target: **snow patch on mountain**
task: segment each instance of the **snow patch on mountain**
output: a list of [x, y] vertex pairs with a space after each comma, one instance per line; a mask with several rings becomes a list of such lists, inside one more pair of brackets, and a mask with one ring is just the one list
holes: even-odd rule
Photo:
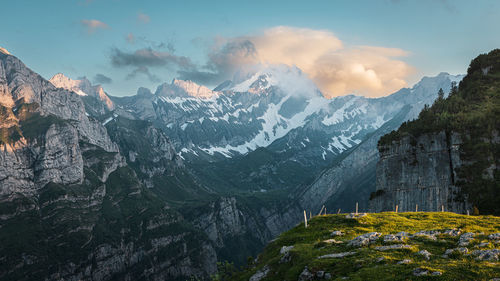
[[322, 110], [327, 110], [327, 104], [324, 98], [318, 97], [308, 100], [308, 103], [305, 109], [301, 112], [289, 118], [285, 118], [278, 113], [282, 105], [292, 96], [286, 96], [277, 104], [269, 104], [269, 105], [265, 113], [256, 119], [262, 120], [262, 128], [251, 140], [237, 146], [227, 145], [223, 147], [217, 146], [201, 149], [211, 155], [215, 153], [220, 153], [227, 157], [231, 157], [234, 152], [244, 154], [259, 147], [265, 147], [267, 146], [276, 140], [284, 136], [293, 129], [303, 126], [309, 116]]

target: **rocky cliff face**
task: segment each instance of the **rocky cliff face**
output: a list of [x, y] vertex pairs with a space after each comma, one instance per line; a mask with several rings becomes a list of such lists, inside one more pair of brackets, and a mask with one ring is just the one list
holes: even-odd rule
[[396, 129], [405, 121], [415, 119], [426, 104], [432, 104], [437, 97], [437, 92], [441, 88], [447, 93], [451, 88], [451, 84], [464, 78], [460, 75], [452, 76], [446, 73], [442, 73], [435, 77], [425, 77], [411, 89], [403, 89], [389, 96], [379, 99], [379, 102], [386, 106], [390, 104], [403, 104], [396, 113], [379, 128], [371, 134], [358, 145], [345, 152], [331, 166], [324, 170], [315, 178], [313, 182], [304, 188], [300, 189], [297, 195], [300, 208], [314, 212], [319, 212], [323, 205], [331, 212], [344, 211], [354, 211], [357, 202], [361, 210], [368, 210], [370, 194], [376, 187], [376, 166], [379, 159], [379, 152], [376, 144], [382, 136]]
[[[122, 154], [123, 148], [110, 138], [108, 131], [101, 122], [87, 115], [83, 100], [75, 93], [56, 87], [29, 69], [17, 58], [2, 52], [0, 56], [0, 134], [0, 279], [14, 280], [184, 280], [193, 276], [204, 278], [215, 271], [217, 256], [210, 240], [202, 233], [198, 231], [177, 212], [146, 188], [137, 173], [127, 164], [144, 158], [134, 155], [135, 151], [148, 146], [155, 156], [150, 159], [157, 169], [144, 169], [145, 174], [165, 173], [166, 164], [179, 166], [173, 146], [161, 132], [149, 126], [142, 126], [147, 142], [127, 152], [126, 159]], [[106, 123], [111, 125], [117, 121], [111, 120]], [[137, 128], [127, 128], [133, 132]]]
[[466, 75], [458, 86], [453, 86], [447, 98], [440, 97], [429, 107], [425, 107], [415, 120], [403, 123], [399, 129], [382, 137], [379, 142], [380, 160], [377, 165], [377, 190], [373, 194], [371, 202], [374, 211], [393, 210], [396, 204], [401, 211], [414, 211], [417, 204], [420, 211], [437, 211], [443, 207], [447, 211], [462, 213], [472, 209], [484, 214], [500, 214], [500, 187], [499, 183], [500, 151], [500, 123], [498, 119], [500, 112], [500, 50], [496, 49], [487, 54], [483, 54], [472, 60]]
[[415, 211], [417, 204], [420, 211], [440, 211], [442, 207], [447, 211], [463, 213], [470, 209], [470, 205], [464, 200], [459, 198], [459, 189], [456, 184], [458, 180], [456, 171], [464, 164], [460, 156], [460, 147], [463, 138], [458, 134], [447, 135], [444, 131], [422, 136], [413, 141], [408, 137], [388, 145], [380, 146], [380, 159], [377, 165], [377, 189], [373, 196], [371, 203], [372, 210], [376, 212], [391, 211], [398, 205], [399, 211]]

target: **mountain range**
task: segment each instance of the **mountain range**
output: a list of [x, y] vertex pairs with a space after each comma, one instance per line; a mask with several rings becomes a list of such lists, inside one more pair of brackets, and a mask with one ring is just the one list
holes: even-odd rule
[[174, 80], [159, 86], [154, 93], [141, 87], [134, 96], [114, 97], [86, 79], [73, 80], [60, 73], [48, 80], [33, 72], [14, 56], [3, 50], [0, 54], [1, 151], [0, 156], [0, 236], [5, 243], [0, 246], [1, 278], [22, 280], [49, 279], [81, 280], [140, 279], [184, 279], [191, 276], [206, 278], [214, 272], [217, 260], [228, 260], [243, 264], [248, 256], [254, 255], [271, 239], [300, 221], [303, 209], [317, 213], [323, 204], [329, 210], [354, 208], [355, 200], [365, 207], [371, 192], [375, 191], [375, 164], [378, 160], [377, 142], [381, 136], [399, 127], [403, 122], [416, 118], [425, 105], [433, 103], [441, 87], [448, 94], [452, 84], [464, 77], [442, 73], [435, 77], [425, 77], [411, 88], [406, 88], [385, 97], [373, 99], [352, 95], [327, 99], [299, 68], [280, 65], [267, 67], [239, 81], [226, 81], [213, 90], [190, 81]]

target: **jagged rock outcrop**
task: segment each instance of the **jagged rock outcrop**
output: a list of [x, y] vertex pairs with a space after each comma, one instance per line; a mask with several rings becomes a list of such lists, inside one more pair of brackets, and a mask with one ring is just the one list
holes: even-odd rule
[[459, 189], [456, 184], [458, 177], [455, 171], [463, 165], [463, 160], [461, 160], [459, 148], [462, 142], [462, 137], [457, 134], [446, 135], [445, 131], [433, 134], [418, 137], [414, 142], [408, 137], [392, 144], [380, 147], [380, 159], [377, 165], [377, 189], [371, 202], [371, 209], [377, 212], [394, 210], [397, 204], [400, 211], [415, 211], [417, 204], [420, 211], [438, 211], [445, 210], [464, 214], [470, 207], [466, 202], [458, 198]]
[[[97, 111], [98, 113], [103, 114], [108, 110], [113, 110], [116, 106], [105, 92], [101, 85], [91, 85], [90, 81], [84, 77], [78, 80], [73, 80], [61, 73], [58, 73], [52, 77], [49, 81], [56, 87], [65, 89], [69, 91], [72, 91], [81, 96], [84, 97], [86, 96], [94, 98], [101, 102], [104, 107], [100, 107]], [[98, 102], [93, 104], [99, 104]]]
[[[205, 279], [216, 270], [217, 255], [211, 241], [143, 185], [138, 175], [127, 163], [121, 153], [124, 149], [111, 139], [107, 130], [101, 122], [87, 115], [85, 104], [77, 94], [54, 86], [28, 68], [17, 58], [2, 52], [0, 56], [0, 224], [0, 280], [183, 280], [192, 276]], [[161, 163], [177, 166], [181, 165], [171, 143], [159, 130], [139, 124], [145, 131], [136, 149], [152, 148], [148, 152], [154, 154], [149, 160], [156, 165], [153, 174], [165, 173], [165, 167]], [[141, 161], [149, 155], [135, 157]], [[138, 131], [133, 126], [129, 131]]]

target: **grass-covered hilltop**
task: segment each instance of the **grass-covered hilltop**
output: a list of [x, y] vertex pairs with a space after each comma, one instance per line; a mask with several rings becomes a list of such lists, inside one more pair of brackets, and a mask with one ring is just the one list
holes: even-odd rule
[[282, 280], [500, 280], [500, 263], [500, 218], [493, 216], [468, 216], [445, 212], [435, 213], [416, 212], [402, 213], [387, 212], [381, 213], [360, 214], [357, 218], [346, 214], [318, 216], [309, 221], [307, 229], [303, 223], [284, 233], [268, 245], [260, 256], [242, 272], [233, 274], [228, 273], [215, 277], [216, 280], [248, 280], [253, 281]]

